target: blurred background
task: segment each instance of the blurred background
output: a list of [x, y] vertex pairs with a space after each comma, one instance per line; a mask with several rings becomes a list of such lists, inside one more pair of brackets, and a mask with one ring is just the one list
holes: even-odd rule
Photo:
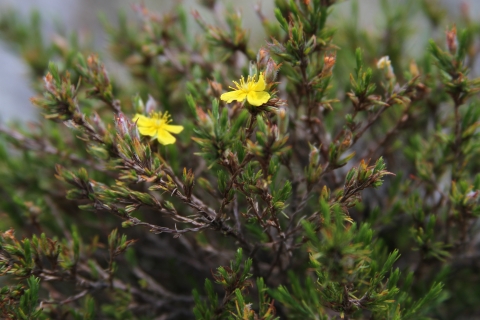
[[[213, 18], [194, 0], [175, 1], [167, 0], [35, 0], [0, 0], [0, 13], [5, 12], [9, 9], [14, 9], [27, 19], [33, 10], [38, 10], [42, 18], [42, 30], [46, 36], [46, 41], [53, 37], [59, 29], [68, 34], [76, 30], [82, 42], [90, 43], [93, 50], [101, 56], [104, 61], [108, 60], [108, 41], [99, 18], [99, 14], [103, 14], [110, 22], [115, 23], [118, 12], [123, 10], [131, 20], [135, 20], [135, 14], [131, 6], [142, 3], [154, 11], [162, 12], [171, 10], [175, 5], [182, 3], [189, 11], [196, 10], [207, 20]], [[30, 88], [27, 67], [22, 61], [5, 43], [0, 40], [0, 121], [32, 121], [39, 115], [29, 101], [34, 94]], [[273, 19], [273, 0], [244, 0], [240, 1], [224, 0], [218, 2], [225, 7], [218, 10], [237, 9], [241, 11], [244, 17], [245, 24], [251, 31], [250, 35], [252, 44], [257, 48], [263, 44], [266, 40], [259, 20], [255, 12], [254, 5], [260, 5], [263, 13], [268, 19]], [[382, 17], [379, 16], [379, 0], [360, 0], [360, 25], [371, 33], [381, 29]], [[453, 20], [459, 18], [462, 8], [468, 8], [470, 19], [480, 19], [480, 0], [438, 0]], [[432, 36], [431, 31], [427, 27], [426, 21], [419, 15], [415, 25], [411, 26], [414, 31], [408, 47], [412, 49], [410, 53], [413, 57], [418, 52], [422, 52], [428, 38]], [[334, 17], [340, 19], [348, 19], [352, 1], [346, 1], [334, 6]], [[197, 28], [196, 23], [191, 21], [189, 28], [193, 33]], [[478, 64], [475, 74], [479, 74]], [[108, 70], [112, 72], [113, 64]], [[400, 3], [405, 0], [394, 0]]]

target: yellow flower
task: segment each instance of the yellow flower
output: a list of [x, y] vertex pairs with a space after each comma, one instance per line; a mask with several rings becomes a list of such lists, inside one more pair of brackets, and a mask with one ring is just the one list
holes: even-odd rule
[[387, 78], [388, 79], [393, 79], [395, 76], [394, 72], [393, 67], [389, 58], [389, 56], [383, 56], [377, 63], [377, 68], [385, 70]]
[[380, 69], [390, 68], [391, 64], [391, 62], [389, 58], [389, 56], [383, 56], [377, 63], [377, 68]]
[[166, 145], [175, 143], [176, 139], [171, 133], [180, 133], [184, 129], [183, 126], [177, 125], [172, 125], [168, 124], [171, 122], [170, 116], [167, 111], [164, 114], [155, 112], [151, 114], [151, 118], [140, 114], [136, 114], [133, 119], [134, 122], [136, 122], [138, 129], [141, 135], [150, 136], [157, 139], [161, 144]]
[[253, 106], [260, 106], [265, 103], [270, 99], [270, 94], [265, 91], [266, 86], [264, 76], [263, 74], [260, 74], [259, 79], [256, 83], [255, 81], [256, 77], [249, 76], [246, 82], [243, 76], [240, 80], [240, 83], [233, 81], [236, 87], [237, 88], [230, 87], [233, 91], [225, 93], [221, 95], [220, 99], [229, 103], [235, 100], [242, 101], [246, 98], [249, 104]]

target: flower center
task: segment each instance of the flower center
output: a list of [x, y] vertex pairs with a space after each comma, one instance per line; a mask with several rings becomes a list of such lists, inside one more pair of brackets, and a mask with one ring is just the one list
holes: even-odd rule
[[152, 117], [154, 120], [154, 125], [157, 129], [161, 129], [163, 126], [171, 121], [170, 118], [170, 114], [169, 116], [168, 112], [165, 112], [162, 116], [162, 113], [155, 113]]
[[245, 78], [242, 76], [241, 80], [240, 78], [240, 83], [238, 83], [234, 81], [235, 86], [236, 84], [237, 89], [242, 91], [246, 93], [252, 91], [252, 87], [254, 86], [255, 79], [249, 75], [246, 81], [245, 82]]

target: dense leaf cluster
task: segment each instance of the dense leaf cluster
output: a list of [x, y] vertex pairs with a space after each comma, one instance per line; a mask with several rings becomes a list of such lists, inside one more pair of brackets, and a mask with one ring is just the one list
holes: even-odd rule
[[[161, 16], [140, 5], [134, 7], [140, 20], [132, 24], [121, 14], [118, 25], [104, 24], [110, 39], [111, 56], [129, 71], [123, 77], [109, 71], [95, 53], [73, 35], [58, 34], [52, 41], [44, 40], [38, 30], [42, 22], [36, 13], [28, 24], [13, 12], [0, 16], [0, 36], [29, 64], [36, 96], [31, 99], [45, 117], [37, 125], [0, 125], [0, 272], [4, 287], [0, 289], [0, 317], [7, 319], [443, 319], [480, 317], [476, 299], [480, 294], [478, 283], [480, 176], [478, 158], [480, 151], [480, 80], [469, 73], [477, 59], [480, 28], [463, 13], [465, 23], [454, 28], [435, 0], [380, 1], [380, 31], [367, 33], [358, 26], [359, 3], [353, 1], [347, 19], [337, 19], [339, 5], [332, 0], [275, 0], [274, 20], [270, 20], [256, 7], [268, 40], [252, 45], [247, 29], [240, 14], [222, 7], [221, 1], [200, 1], [217, 19], [213, 23], [194, 11], [191, 22], [183, 6]], [[175, 124], [183, 126], [175, 144], [163, 145], [138, 131], [135, 115], [151, 116], [153, 112], [169, 112]], [[227, 103], [221, 99], [231, 83], [243, 76], [264, 80], [269, 100], [258, 107], [247, 100]], [[432, 32], [442, 36], [420, 45], [422, 54], [414, 57], [407, 52], [412, 12], [420, 9]], [[201, 33], [191, 32], [193, 22], [200, 26]]]

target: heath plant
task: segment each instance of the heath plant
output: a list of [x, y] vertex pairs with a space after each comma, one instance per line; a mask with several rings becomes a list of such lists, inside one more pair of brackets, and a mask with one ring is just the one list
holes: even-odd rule
[[[0, 14], [0, 36], [30, 67], [31, 85], [37, 94], [30, 99], [44, 117], [34, 124], [0, 124], [0, 276], [0, 318], [7, 319], [472, 319], [480, 317], [479, 238], [480, 157], [480, 80], [473, 71], [479, 54], [480, 24], [470, 18], [466, 3], [456, 23], [435, 0], [380, 0], [369, 32], [360, 26], [362, 1], [337, 3], [333, 0], [275, 0], [274, 14], [264, 14], [259, 5], [253, 6], [264, 30], [246, 28], [241, 13], [221, 1], [202, 0], [203, 14], [180, 5], [170, 13], [154, 13], [142, 4], [132, 7], [139, 19], [131, 21], [121, 14], [117, 24], [102, 18], [109, 41], [109, 54], [99, 54], [73, 34], [58, 31], [51, 39], [41, 33], [42, 18], [34, 12], [29, 21], [13, 10]], [[431, 41], [411, 40], [419, 31], [430, 35]], [[263, 32], [261, 43], [250, 41], [249, 35]], [[113, 58], [123, 73], [104, 65]], [[425, 22], [421, 30], [415, 28], [418, 18]]]

